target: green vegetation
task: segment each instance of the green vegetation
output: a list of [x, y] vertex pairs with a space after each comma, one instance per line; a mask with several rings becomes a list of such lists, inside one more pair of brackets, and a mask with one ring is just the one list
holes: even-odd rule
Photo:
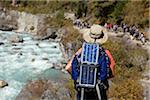
[[149, 27], [149, 1], [147, 0], [142, 0], [140, 1], [135, 1], [137, 2], [133, 1], [129, 2], [126, 4], [124, 9], [123, 10], [125, 15], [124, 17], [124, 21], [130, 25], [134, 25], [132, 24], [139, 26], [140, 28]]
[[72, 99], [73, 100], [75, 100], [75, 94], [76, 96], [74, 87], [73, 83], [74, 85], [73, 80], [69, 80], [69, 82], [64, 86], [70, 90], [70, 95]]
[[[81, 1], [77, 0], [69, 1], [63, 1], [59, 0], [53, 1], [41, 0], [27, 1], [29, 0], [21, 0], [18, 7], [15, 7], [11, 6], [11, 0], [2, 0], [0, 3], [1, 5], [6, 7], [10, 9], [14, 9], [16, 10], [23, 11], [35, 14], [39, 13], [50, 14], [60, 12], [74, 12], [78, 18], [84, 18], [90, 16], [91, 16], [90, 20], [88, 20], [92, 23], [96, 22], [94, 21], [98, 21], [101, 23], [99, 24], [104, 24], [106, 22], [112, 23], [116, 23], [121, 24], [119, 23], [124, 22], [130, 25], [136, 25], [140, 27], [138, 28], [144, 28], [149, 26], [149, 1], [147, 0], [134, 1], [130, 0], [126, 0], [120, 1], [121, 0], [105, 1]], [[57, 23], [61, 23], [62, 21], [58, 20], [59, 16], [58, 18], [54, 19], [55, 20], [51, 23], [55, 24], [54, 21], [61, 21]]]
[[61, 10], [66, 11], [70, 11], [70, 12], [74, 10], [73, 7], [74, 9], [77, 5], [77, 2], [75, 1], [63, 1], [63, 2], [60, 0], [54, 0], [50, 1], [46, 0], [20, 0], [18, 3], [18, 5], [20, 6], [16, 7], [11, 6], [11, 0], [4, 0], [0, 1], [0, 2], [2, 5], [3, 6], [9, 8], [7, 9], [12, 9], [20, 11], [23, 11], [34, 14], [40, 13], [44, 14], [48, 14], [55, 13], [57, 11]]
[[125, 46], [125, 43], [121, 42], [116, 42], [119, 40], [114, 39], [109, 41], [103, 46], [106, 48], [111, 51], [112, 54], [116, 62], [115, 78], [112, 81], [112, 85], [110, 86], [109, 93], [109, 97], [113, 99], [114, 100], [142, 100], [143, 98], [143, 88], [139, 82], [139, 81], [142, 77], [142, 72], [143, 74], [145, 67], [146, 69], [146, 62], [148, 58], [148, 55], [146, 51], [141, 48], [137, 46], [138, 47], [134, 46], [136, 47]]

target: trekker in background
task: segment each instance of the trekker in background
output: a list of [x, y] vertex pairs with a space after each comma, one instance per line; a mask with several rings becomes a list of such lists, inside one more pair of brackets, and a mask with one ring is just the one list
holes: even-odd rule
[[115, 62], [109, 50], [103, 48], [102, 45], [102, 44], [106, 42], [108, 38], [107, 33], [106, 33], [104, 28], [99, 25], [93, 25], [89, 30], [88, 28], [84, 34], [83, 32], [83, 37], [85, 41], [80, 49], [77, 51], [73, 57], [68, 63], [65, 69], [71, 74], [72, 78], [74, 81], [74, 86], [77, 92], [77, 100], [107, 100], [107, 94], [106, 92], [108, 89], [109, 88], [108, 79], [113, 77], [114, 75], [114, 70]]
[[113, 26], [113, 30], [116, 34], [118, 30], [118, 25], [116, 24], [114, 24]]
[[12, 0], [12, 6], [18, 7], [19, 5], [17, 4], [21, 1], [19, 0]]
[[15, 6], [17, 2], [16, 0], [12, 0], [12, 6]]
[[122, 27], [123, 32], [125, 33], [127, 28], [127, 25], [124, 23]]
[[143, 31], [139, 36], [139, 40], [141, 41], [143, 45], [145, 44], [146, 40], [144, 36], [144, 35]]
[[140, 29], [136, 28], [133, 35], [133, 39], [138, 39], [139, 35], [139, 30]]
[[113, 27], [113, 26], [110, 22], [109, 27], [110, 31]]

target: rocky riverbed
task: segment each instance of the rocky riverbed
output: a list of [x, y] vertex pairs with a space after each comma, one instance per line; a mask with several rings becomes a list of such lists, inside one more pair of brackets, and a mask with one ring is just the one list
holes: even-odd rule
[[40, 78], [44, 78], [54, 80], [54, 81], [63, 77], [63, 76], [66, 77], [61, 71], [57, 70], [56, 71], [55, 68], [60, 69], [63, 69], [59, 66], [63, 60], [62, 55], [60, 48], [59, 43], [55, 42], [51, 42], [48, 40], [34, 40], [32, 36], [28, 34], [24, 33], [6, 32], [0, 31], [0, 66], [0, 78], [1, 80], [5, 80], [8, 84], [9, 85], [1, 89], [0, 90], [0, 99], [3, 100], [15, 100], [15, 98], [21, 90], [28, 80], [34, 80]]

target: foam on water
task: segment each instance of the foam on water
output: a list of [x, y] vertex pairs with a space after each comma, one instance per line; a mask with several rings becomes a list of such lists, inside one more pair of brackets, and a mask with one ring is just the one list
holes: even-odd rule
[[[49, 69], [53, 66], [52, 63], [58, 63], [62, 61], [62, 54], [60, 50], [59, 44], [57, 43], [45, 41], [41, 41], [33, 40], [31, 36], [28, 34], [20, 34], [12, 32], [4, 32], [0, 31], [0, 41], [5, 43], [3, 44], [5, 45], [0, 45], [0, 80], [6, 80], [4, 81], [8, 82], [9, 86], [4, 88], [0, 89], [0, 100], [15, 100], [15, 98], [21, 90], [22, 88], [28, 80], [35, 79], [39, 77], [45, 77], [43, 76], [49, 77], [53, 77], [54, 79], [57, 77], [59, 77], [60, 72], [56, 71], [57, 70]], [[24, 42], [22, 43], [12, 43], [16, 45], [16, 46], [13, 45], [7, 40], [10, 35], [13, 35], [16, 34], [22, 37], [23, 37]], [[46, 59], [46, 60], [43, 59], [47, 58]]]

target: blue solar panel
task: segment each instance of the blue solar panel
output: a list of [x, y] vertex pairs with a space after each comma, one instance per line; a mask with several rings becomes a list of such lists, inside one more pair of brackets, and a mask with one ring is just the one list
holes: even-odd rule
[[88, 84], [93, 85], [94, 84], [94, 80], [95, 76], [94, 77], [95, 72], [94, 74], [95, 70], [95, 69], [90, 67], [84, 66], [82, 66], [82, 76], [81, 83], [84, 84]]
[[99, 51], [99, 45], [97, 44], [84, 43], [82, 48], [84, 48], [82, 50], [81, 63], [96, 64], [99, 62], [97, 62]]
[[96, 77], [97, 69], [96, 65], [98, 65], [99, 49], [99, 45], [97, 44], [84, 43], [82, 47], [81, 59], [80, 74], [80, 78], [79, 82], [80, 86], [89, 87], [94, 87], [96, 82]]

